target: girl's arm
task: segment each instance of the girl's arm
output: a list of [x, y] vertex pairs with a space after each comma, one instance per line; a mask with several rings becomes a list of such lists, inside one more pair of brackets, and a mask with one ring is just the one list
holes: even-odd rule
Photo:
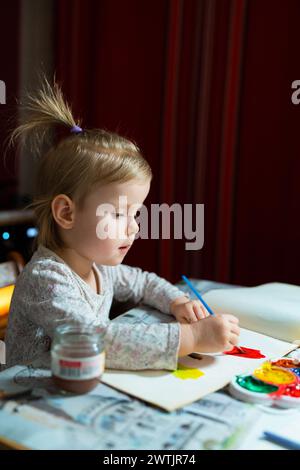
[[142, 301], [146, 304], [155, 308], [166, 314], [172, 314], [171, 305], [176, 298], [176, 302], [189, 301], [189, 295], [179, 289], [168, 281], [152, 272], [144, 271], [138, 267], [133, 267], [122, 264], [115, 266], [111, 266], [109, 269], [114, 288], [114, 296], [116, 300], [123, 301], [132, 300], [136, 303]]
[[[11, 323], [8, 338], [8, 352], [11, 365], [32, 359], [39, 356], [43, 352], [46, 338], [53, 340], [55, 327], [61, 323], [84, 324], [106, 326], [106, 368], [131, 370], [152, 369], [162, 369], [173, 370], [177, 368], [177, 362], [180, 345], [180, 326], [177, 322], [150, 325], [140, 324], [136, 325], [110, 322], [108, 318], [108, 311], [95, 311], [92, 306], [84, 297], [72, 280], [59, 264], [49, 265], [40, 270], [36, 270], [28, 275], [24, 272], [19, 279], [15, 291], [11, 307]], [[23, 337], [27, 328], [34, 328], [36, 340], [29, 344]]]

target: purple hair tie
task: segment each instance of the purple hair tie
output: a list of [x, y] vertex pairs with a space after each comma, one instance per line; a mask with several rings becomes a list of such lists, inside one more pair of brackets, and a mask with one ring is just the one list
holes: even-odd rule
[[70, 129], [70, 131], [71, 133], [78, 134], [84, 131], [83, 130], [81, 127], [80, 127], [76, 125], [74, 126]]

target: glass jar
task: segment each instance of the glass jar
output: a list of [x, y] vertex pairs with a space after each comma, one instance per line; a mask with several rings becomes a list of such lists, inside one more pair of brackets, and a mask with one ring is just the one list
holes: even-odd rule
[[86, 326], [82, 325], [76, 326], [64, 324], [57, 327], [51, 347], [51, 366], [53, 379], [57, 386], [62, 389], [71, 392], [81, 394], [88, 392], [97, 386], [104, 371], [105, 359], [105, 329], [100, 327]]

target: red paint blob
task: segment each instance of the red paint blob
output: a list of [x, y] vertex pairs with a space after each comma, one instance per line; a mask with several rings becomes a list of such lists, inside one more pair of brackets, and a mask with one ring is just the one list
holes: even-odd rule
[[279, 398], [283, 396], [287, 396], [295, 398], [300, 398], [300, 383], [296, 381], [296, 383], [285, 385], [281, 385], [279, 386], [277, 391], [270, 393], [269, 396], [274, 399]]
[[296, 384], [292, 384], [286, 387], [285, 388], [284, 395], [290, 396], [291, 397], [300, 398], [300, 384], [298, 383]]
[[246, 358], [250, 358], [255, 359], [262, 358], [266, 357], [260, 352], [260, 350], [253, 349], [242, 346], [242, 350], [245, 352], [241, 352], [237, 347], [233, 347], [233, 349], [229, 351], [225, 351], [224, 354], [242, 357]]

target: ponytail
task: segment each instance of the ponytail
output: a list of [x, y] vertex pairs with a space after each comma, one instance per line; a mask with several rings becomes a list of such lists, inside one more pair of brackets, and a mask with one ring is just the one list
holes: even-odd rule
[[[69, 197], [80, 207], [84, 202], [86, 195], [97, 185], [104, 185], [112, 183], [122, 183], [132, 180], [147, 181], [152, 179], [152, 172], [149, 165], [134, 142], [115, 133], [103, 129], [83, 130], [80, 122], [75, 120], [70, 107], [64, 98], [62, 92], [57, 83], [51, 86], [45, 77], [40, 88], [35, 94], [29, 94], [20, 105], [22, 120], [20, 124], [11, 134], [8, 144], [13, 145], [29, 146], [38, 157], [38, 169], [36, 185], [36, 194], [32, 203], [27, 206], [32, 208], [35, 212], [39, 231], [37, 242], [54, 250], [62, 245], [54, 218], [52, 214], [51, 204], [54, 197], [60, 194], [65, 194]], [[53, 145], [53, 131], [57, 125], [68, 130], [67, 137], [61, 139]], [[45, 152], [46, 142], [50, 147]]]

